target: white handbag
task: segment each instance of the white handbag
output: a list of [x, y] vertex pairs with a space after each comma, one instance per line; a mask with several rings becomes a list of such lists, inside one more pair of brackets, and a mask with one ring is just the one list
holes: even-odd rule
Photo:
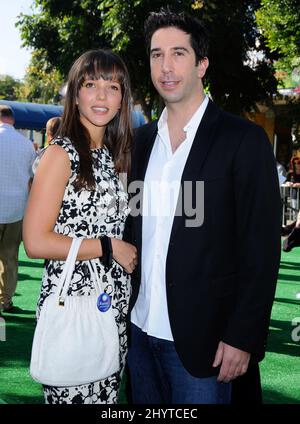
[[78, 251], [81, 243], [81, 239], [74, 238], [58, 285], [55, 292], [47, 297], [42, 307], [35, 331], [33, 342], [30, 367], [30, 373], [34, 380], [45, 385], [61, 387], [76, 386], [101, 380], [113, 374], [119, 370], [119, 342], [118, 331], [111, 306], [106, 312], [101, 312], [97, 307], [97, 300], [99, 293], [103, 292], [94, 259], [88, 262], [90, 273], [96, 288], [95, 294], [87, 296], [67, 296], [67, 291], [70, 285]]

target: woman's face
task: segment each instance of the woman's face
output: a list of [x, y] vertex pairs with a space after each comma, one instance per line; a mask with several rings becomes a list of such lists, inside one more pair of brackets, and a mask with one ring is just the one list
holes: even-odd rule
[[104, 131], [107, 125], [116, 115], [121, 107], [122, 97], [121, 87], [118, 82], [110, 80], [106, 80], [102, 79], [94, 80], [86, 79], [79, 91], [77, 98], [77, 104], [81, 123], [92, 133], [99, 127], [103, 127]]
[[294, 161], [295, 168], [295, 172], [298, 174], [300, 174], [300, 159], [298, 159]]

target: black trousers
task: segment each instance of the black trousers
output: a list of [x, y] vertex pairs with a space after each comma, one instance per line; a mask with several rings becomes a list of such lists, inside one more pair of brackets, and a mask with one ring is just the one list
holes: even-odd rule
[[262, 393], [260, 377], [259, 364], [250, 362], [247, 372], [242, 376], [235, 379], [232, 383], [232, 393], [231, 404], [247, 404], [251, 405], [256, 404], [262, 404]]

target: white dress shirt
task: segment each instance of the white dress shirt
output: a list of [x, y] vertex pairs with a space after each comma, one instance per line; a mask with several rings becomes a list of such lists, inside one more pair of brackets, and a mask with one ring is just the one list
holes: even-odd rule
[[206, 97], [183, 130], [187, 137], [173, 153], [171, 146], [167, 121], [167, 109], [165, 108], [158, 122], [158, 131], [150, 157], [144, 181], [143, 204], [142, 245], [141, 282], [138, 298], [131, 314], [131, 321], [143, 331], [152, 336], [163, 339], [173, 341], [168, 312], [166, 294], [166, 261], [173, 222], [178, 198], [182, 175], [194, 138], [208, 103], [208, 98]]
[[33, 143], [16, 130], [12, 125], [1, 123], [0, 126], [0, 224], [6, 224], [20, 221], [23, 217], [28, 195], [28, 184], [29, 180], [33, 175], [31, 168], [36, 155]]

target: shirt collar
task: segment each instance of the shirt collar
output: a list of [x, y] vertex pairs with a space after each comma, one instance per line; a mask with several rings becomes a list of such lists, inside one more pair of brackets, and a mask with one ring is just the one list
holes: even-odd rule
[[[204, 99], [189, 121], [183, 129], [186, 132], [191, 128], [198, 126], [202, 118], [207, 106], [209, 99], [207, 95], [206, 96], [205, 94]], [[167, 108], [165, 107], [159, 119], [158, 124], [158, 131], [162, 129], [167, 123], [168, 115]]]
[[207, 96], [205, 95], [204, 99], [190, 120], [187, 124], [183, 129], [186, 132], [190, 130], [192, 128], [198, 127], [201, 120], [203, 116], [207, 106], [209, 100]]
[[167, 108], [165, 107], [162, 112], [160, 117], [158, 121], [158, 131], [162, 129], [163, 127], [163, 126], [167, 124], [167, 120], [168, 116]]
[[4, 123], [0, 122], [0, 127], [7, 128], [11, 128], [9, 129], [14, 128], [14, 126], [10, 124], [6, 123]]

